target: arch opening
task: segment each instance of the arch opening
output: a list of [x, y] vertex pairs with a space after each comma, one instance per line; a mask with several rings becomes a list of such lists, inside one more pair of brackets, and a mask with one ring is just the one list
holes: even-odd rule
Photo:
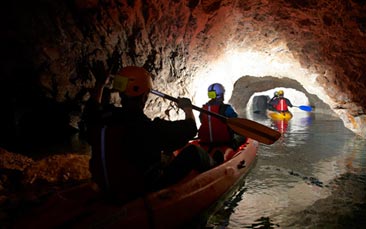
[[[253, 95], [263, 93], [267, 93], [271, 97], [273, 96], [273, 92], [278, 88], [285, 89], [285, 96], [288, 97], [291, 95], [287, 92], [287, 89], [292, 89], [288, 92], [295, 93], [294, 96], [293, 105], [309, 105], [315, 107], [314, 112], [320, 113], [324, 113], [336, 116], [327, 103], [326, 105], [317, 95], [311, 94], [297, 81], [289, 78], [279, 78], [271, 76], [259, 77], [248, 76], [244, 76], [236, 81], [232, 92], [232, 96], [229, 101], [234, 107], [238, 112], [238, 113], [244, 117], [247, 117], [247, 110], [248, 104]], [[296, 104], [298, 102], [307, 104]], [[305, 98], [307, 100], [301, 100]]]
[[[256, 92], [250, 97], [246, 107], [246, 115], [249, 119], [253, 117], [253, 113], [258, 113], [265, 114], [265, 105], [267, 104], [257, 104], [258, 102], [261, 103], [266, 102], [271, 98], [273, 97], [275, 92], [281, 90], [285, 91], [284, 96], [284, 97], [288, 98], [294, 106], [306, 105], [310, 105], [309, 100], [306, 95], [302, 92], [292, 88], [279, 87], [268, 90], [260, 92]], [[268, 98], [267, 101], [255, 101], [255, 98], [260, 96], [264, 96]], [[299, 109], [295, 107], [291, 108], [290, 106], [289, 109], [292, 113], [296, 113]]]

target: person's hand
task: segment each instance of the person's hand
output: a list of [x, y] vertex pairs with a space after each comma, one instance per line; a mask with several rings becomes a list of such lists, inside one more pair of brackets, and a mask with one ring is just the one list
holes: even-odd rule
[[177, 100], [177, 106], [182, 109], [188, 108], [192, 108], [192, 104], [190, 99], [188, 98], [184, 98], [178, 97]]
[[107, 85], [109, 82], [110, 77], [109, 73], [106, 69], [104, 62], [103, 62], [99, 60], [93, 62], [91, 66], [91, 70], [96, 79], [96, 84], [103, 86]]

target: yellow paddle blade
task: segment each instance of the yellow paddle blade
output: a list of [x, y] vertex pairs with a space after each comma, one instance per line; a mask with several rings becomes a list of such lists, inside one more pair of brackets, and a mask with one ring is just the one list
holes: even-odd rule
[[272, 144], [278, 140], [281, 136], [281, 133], [271, 128], [256, 122], [252, 121], [248, 119], [238, 118], [228, 118], [226, 121], [227, 125], [235, 132], [240, 135], [245, 136], [266, 144]]

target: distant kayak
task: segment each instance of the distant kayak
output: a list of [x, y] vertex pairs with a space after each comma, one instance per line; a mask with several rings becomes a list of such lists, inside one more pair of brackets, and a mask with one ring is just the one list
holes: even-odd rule
[[267, 110], [267, 116], [273, 120], [284, 120], [289, 121], [293, 116], [291, 112], [289, 111], [281, 112], [269, 110]]
[[[158, 191], [147, 194], [124, 204], [120, 204], [116, 202], [106, 201], [100, 194], [94, 183], [87, 183], [56, 193], [29, 213], [18, 218], [14, 228], [178, 228], [190, 222], [193, 218], [206, 210], [210, 207], [223, 196], [242, 178], [249, 172], [255, 161], [259, 144], [256, 140], [249, 139], [236, 151], [226, 152], [230, 157], [225, 159], [223, 163], [203, 173], [193, 173], [177, 184], [168, 187]], [[126, 182], [126, 186], [130, 185]]]

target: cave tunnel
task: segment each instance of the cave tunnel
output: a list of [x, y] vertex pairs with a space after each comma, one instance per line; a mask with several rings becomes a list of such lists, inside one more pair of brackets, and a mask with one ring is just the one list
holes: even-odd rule
[[[42, 166], [29, 167], [36, 162], [16, 154], [19, 147], [29, 149], [18, 140], [24, 137], [33, 145], [36, 140], [46, 153], [61, 153], [70, 152], [69, 148], [60, 147], [68, 136], [78, 134], [81, 129], [79, 125], [84, 107], [96, 82], [96, 78], [90, 67], [96, 61], [102, 61], [109, 72], [113, 72], [112, 63], [117, 63], [118, 67], [130, 65], [142, 66], [154, 76], [154, 88], [175, 97], [189, 97], [195, 105], [200, 106], [207, 101], [207, 87], [213, 83], [222, 83], [226, 90], [225, 101], [231, 103], [242, 117], [247, 117], [253, 96], [280, 88], [295, 90], [306, 97], [308, 104], [314, 108], [313, 114], [326, 114], [339, 118], [347, 129], [366, 139], [366, 16], [366, 5], [364, 0], [338, 0], [310, 1], [286, 0], [188, 0], [184, 1], [108, 0], [69, 0], [65, 1], [43, 0], [16, 0], [3, 2], [0, 17], [2, 24], [2, 44], [0, 76], [0, 155], [4, 157], [0, 164], [11, 167], [2, 170], [9, 173], [0, 178], [7, 181], [0, 184], [9, 187], [10, 197], [14, 187], [20, 187], [20, 174], [28, 172], [26, 182], [33, 183], [37, 178], [66, 181], [91, 178], [88, 168], [89, 155], [75, 155], [83, 151], [90, 153], [90, 148], [78, 149], [76, 154], [49, 158], [39, 162]], [[174, 119], [184, 114], [171, 103], [151, 94], [146, 109], [147, 116]], [[44, 155], [36, 155], [42, 151], [38, 148], [30, 153], [34, 157]], [[334, 162], [325, 171], [334, 171]], [[44, 146], [49, 143], [55, 144], [51, 149]], [[320, 187], [305, 184], [312, 189]], [[70, 172], [61, 166], [74, 169]], [[352, 145], [345, 145], [344, 152]], [[25, 132], [20, 124], [26, 125]], [[292, 178], [300, 180], [291, 173]], [[353, 196], [346, 192], [344, 196]], [[272, 169], [272, 158], [269, 165]], [[313, 208], [305, 211], [313, 212]], [[334, 152], [333, 148], [327, 151]]]
[[[268, 76], [262, 77], [258, 77], [244, 76], [237, 80], [237, 81], [234, 85], [232, 96], [229, 101], [238, 111], [244, 117], [251, 108], [248, 104], [253, 96], [253, 94], [268, 91], [277, 88], [286, 88], [293, 89], [297, 91], [302, 92], [305, 97], [304, 100], [299, 100], [302, 101], [307, 100], [308, 104], [301, 103], [300, 105], [308, 105], [315, 108], [314, 112], [319, 113], [323, 113], [336, 116], [336, 114], [330, 109], [329, 105], [326, 104], [315, 95], [310, 93], [305, 90], [303, 86], [295, 80], [287, 78], [279, 78]], [[293, 97], [293, 105], [299, 105], [299, 103]], [[272, 97], [272, 93], [268, 96]], [[285, 96], [290, 98], [292, 96]]]
[[[299, 4], [295, 1], [276, 1], [272, 2], [255, 0], [246, 2], [230, 1], [170, 1], [160, 3], [135, 1], [68, 1], [63, 4], [50, 1], [37, 1], [32, 3], [22, 0], [6, 3], [2, 21], [8, 22], [4, 28], [4, 38], [8, 46], [4, 47], [1, 80], [1, 101], [8, 109], [1, 113], [0, 121], [3, 128], [2, 139], [10, 139], [19, 132], [19, 119], [40, 108], [46, 111], [33, 114], [39, 121], [38, 125], [51, 126], [69, 119], [71, 127], [77, 129], [82, 106], [95, 82], [95, 77], [90, 70], [91, 63], [100, 59], [110, 68], [112, 62], [117, 62], [120, 66], [133, 65], [143, 66], [153, 74], [155, 89], [163, 91], [174, 96], [187, 96], [198, 106], [207, 100], [206, 90], [211, 83], [220, 82], [226, 87], [226, 100], [231, 102], [241, 114], [245, 115], [244, 108], [253, 94], [279, 87], [292, 88], [304, 93], [316, 112], [336, 115], [343, 121], [345, 126], [359, 135], [364, 136], [366, 123], [365, 106], [366, 90], [364, 65], [366, 56], [365, 32], [364, 1], [335, 2], [329, 5], [319, 2]], [[151, 116], [166, 117], [164, 112], [170, 105], [152, 96], [146, 109]], [[333, 13], [335, 8], [341, 12], [338, 16]], [[46, 116], [47, 123], [42, 123], [42, 116]], [[68, 132], [68, 127], [59, 127]], [[48, 105], [53, 111], [46, 110]]]

